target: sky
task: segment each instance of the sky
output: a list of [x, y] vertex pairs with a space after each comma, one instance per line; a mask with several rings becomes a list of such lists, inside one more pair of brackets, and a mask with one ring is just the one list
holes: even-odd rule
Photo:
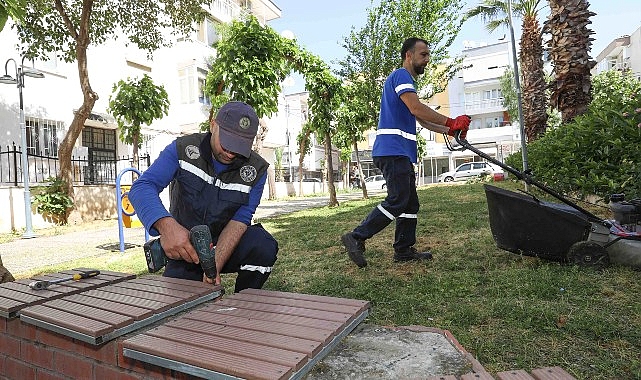
[[[271, 0], [281, 9], [282, 17], [267, 23], [279, 33], [286, 31], [292, 32], [301, 46], [320, 57], [332, 67], [336, 66], [333, 62], [345, 57], [346, 52], [341, 46], [344, 39], [354, 27], [358, 30], [365, 24], [368, 8], [372, 7], [372, 0], [332, 0], [312, 1], [290, 0]], [[632, 33], [641, 26], [641, 0], [590, 0], [590, 9], [597, 14], [591, 18], [592, 23], [589, 27], [595, 32], [591, 53], [593, 59], [615, 38]], [[470, 20], [464, 24], [460, 33], [450, 48], [450, 54], [455, 55], [462, 53], [464, 41], [470, 41], [491, 43], [496, 41], [505, 34], [509, 36], [509, 29], [498, 28], [493, 34], [488, 34], [480, 20]], [[304, 91], [304, 82], [301, 76], [295, 75], [292, 78], [294, 83], [284, 88], [285, 93]], [[516, 42], [520, 39], [520, 19], [514, 19]], [[465, 10], [478, 3], [478, 1], [466, 1]], [[540, 12], [546, 16], [549, 12], [547, 7]], [[378, 4], [380, 0], [374, 0], [374, 5]]]

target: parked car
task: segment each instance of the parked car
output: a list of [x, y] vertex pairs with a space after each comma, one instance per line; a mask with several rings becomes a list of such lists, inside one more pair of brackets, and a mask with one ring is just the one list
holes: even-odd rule
[[474, 178], [484, 174], [490, 174], [494, 175], [494, 180], [502, 180], [506, 177], [504, 171], [499, 167], [486, 162], [469, 162], [460, 165], [454, 170], [443, 173], [438, 178], [438, 182], [466, 181], [466, 180]]
[[385, 189], [386, 187], [386, 183], [384, 178], [383, 175], [376, 175], [365, 178], [365, 183], [366, 189], [370, 190], [374, 190]]

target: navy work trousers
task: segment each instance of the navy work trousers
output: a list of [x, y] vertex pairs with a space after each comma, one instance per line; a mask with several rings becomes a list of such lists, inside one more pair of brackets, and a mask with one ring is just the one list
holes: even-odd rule
[[[238, 245], [226, 264], [220, 272], [225, 273], [238, 273], [235, 285], [235, 293], [248, 288], [260, 289], [268, 278], [277, 258], [278, 242], [259, 224], [249, 226], [241, 238]], [[163, 276], [199, 281], [203, 280], [203, 270], [201, 266], [181, 260], [168, 260]]]
[[381, 170], [386, 182], [387, 192], [387, 197], [375, 208], [370, 213], [353, 232], [354, 237], [361, 240], [366, 240], [382, 230], [393, 221], [396, 221], [395, 238], [393, 246], [396, 253], [405, 253], [416, 243], [416, 236], [417, 214], [420, 207], [416, 190], [416, 181], [414, 167], [407, 156], [385, 156], [372, 158], [375, 166]]

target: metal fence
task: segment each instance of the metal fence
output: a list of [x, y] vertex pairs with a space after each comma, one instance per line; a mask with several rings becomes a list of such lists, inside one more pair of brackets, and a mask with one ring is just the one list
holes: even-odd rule
[[[114, 184], [119, 173], [125, 168], [132, 167], [134, 157], [128, 156], [123, 156], [112, 159], [93, 159], [89, 157], [78, 157], [72, 156], [71, 160], [72, 166], [72, 172], [74, 184], [84, 184], [88, 185], [103, 184]], [[17, 186], [23, 183], [22, 157], [20, 148], [13, 143], [4, 150], [0, 146], [0, 185], [10, 185]], [[27, 153], [27, 158], [29, 165], [29, 183], [48, 183], [48, 178], [58, 176], [60, 171], [60, 163], [58, 157], [38, 155]], [[150, 164], [150, 158], [148, 154], [140, 154], [138, 169], [143, 172]]]

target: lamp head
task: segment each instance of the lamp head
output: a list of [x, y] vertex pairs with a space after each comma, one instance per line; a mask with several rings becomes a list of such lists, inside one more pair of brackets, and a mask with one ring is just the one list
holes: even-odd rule
[[24, 67], [23, 66], [22, 71], [23, 75], [33, 78], [44, 78], [45, 74], [40, 71], [34, 68]]
[[0, 78], [0, 83], [5, 84], [17, 84], [17, 80], [15, 79], [11, 76], [7, 74], [6, 74], [1, 77]]

